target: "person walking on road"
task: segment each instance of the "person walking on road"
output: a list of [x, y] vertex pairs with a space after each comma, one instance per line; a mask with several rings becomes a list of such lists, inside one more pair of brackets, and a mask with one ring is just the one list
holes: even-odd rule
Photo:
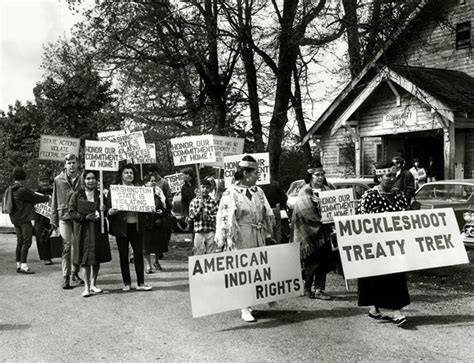
[[153, 174], [149, 174], [145, 179], [145, 186], [154, 188], [155, 212], [146, 214], [146, 224], [143, 237], [144, 239], [144, 256], [146, 273], [149, 274], [153, 272], [151, 260], [151, 253], [155, 254], [155, 261], [154, 266], [156, 270], [163, 270], [159, 262], [159, 256], [168, 251], [168, 230], [165, 222], [169, 211], [167, 207], [167, 200], [165, 195], [161, 188], [157, 186], [158, 178]]
[[212, 180], [206, 179], [201, 182], [201, 189], [197, 196], [191, 201], [189, 209], [189, 218], [193, 221], [194, 229], [194, 238], [193, 242], [194, 246], [193, 251], [195, 255], [199, 255], [213, 253], [216, 251], [215, 239], [216, 221], [216, 216], [218, 208], [217, 203], [210, 195], [212, 188]]
[[100, 193], [97, 188], [98, 180], [96, 173], [92, 171], [85, 171], [83, 174], [83, 179], [84, 188], [72, 194], [68, 204], [69, 213], [74, 223], [73, 252], [74, 250], [73, 259], [74, 263], [80, 265], [85, 282], [84, 287], [83, 297], [89, 297], [91, 293], [101, 293], [103, 290], [97, 287], [97, 279], [101, 263], [112, 261], [106, 225], [104, 222], [104, 234], [101, 230], [101, 225], [100, 212], [105, 212], [106, 208], [104, 204], [100, 204]]
[[[148, 291], [153, 287], [145, 285], [144, 280], [143, 234], [146, 222], [146, 218], [145, 213], [141, 213], [118, 210], [112, 207], [111, 193], [108, 193], [106, 206], [108, 210], [108, 216], [110, 233], [116, 237], [119, 254], [121, 271], [124, 287], [121, 289], [126, 292], [131, 290], [131, 280], [129, 264], [129, 243], [132, 247], [134, 256], [134, 262], [137, 279], [137, 290]], [[138, 174], [133, 164], [123, 164], [119, 169], [117, 179], [117, 184], [128, 186], [138, 185]]]
[[72, 263], [72, 253], [73, 223], [68, 211], [68, 202], [70, 195], [74, 192], [79, 190], [81, 186], [81, 179], [78, 167], [78, 161], [76, 155], [68, 153], [65, 157], [65, 169], [54, 179], [51, 210], [51, 224], [54, 228], [59, 230], [63, 243], [62, 264], [63, 280], [62, 285], [63, 289], [71, 289], [71, 281], [78, 284], [84, 284], [84, 282], [79, 276], [79, 265]]
[[[258, 165], [255, 159], [247, 154], [240, 162], [234, 177], [236, 184], [230, 185], [228, 189], [224, 192], [220, 201], [216, 222], [216, 239], [217, 247], [227, 250], [242, 249], [261, 247], [266, 245], [275, 244], [272, 234], [274, 222], [274, 215], [262, 189], [255, 185], [258, 178]], [[241, 311], [241, 318], [247, 322], [255, 322], [256, 320], [252, 314], [252, 308], [243, 308]]]
[[[368, 317], [377, 320], [383, 319], [392, 320], [396, 325], [400, 326], [406, 322], [406, 317], [402, 315], [401, 310], [405, 306], [409, 305], [410, 301], [405, 275], [404, 273], [395, 273], [391, 274], [362, 278], [358, 279], [358, 306], [369, 306]], [[408, 203], [403, 193], [399, 189], [394, 188], [395, 184], [397, 169], [393, 161], [387, 161], [376, 165], [376, 168], [374, 180], [378, 185], [371, 189], [366, 191], [362, 196], [357, 210], [358, 214], [370, 214], [403, 211], [408, 209]], [[390, 315], [382, 315], [379, 309], [387, 309], [391, 310]]]
[[[51, 226], [50, 218], [35, 212], [35, 220], [34, 231], [37, 247], [38, 252], [40, 260], [46, 265], [53, 265], [51, 254], [51, 246], [50, 242]], [[51, 176], [49, 172], [45, 171], [39, 176], [38, 183], [39, 187], [37, 190], [37, 192], [42, 194], [52, 196], [52, 180]]]
[[[318, 161], [314, 161], [307, 171], [305, 178], [306, 185], [299, 191], [292, 217], [293, 242], [300, 243], [301, 249], [301, 257], [304, 266], [303, 269], [305, 277], [304, 291], [304, 295], [311, 299], [332, 300], [331, 296], [325, 293], [326, 279], [327, 273], [335, 268], [335, 264], [332, 257], [332, 251], [330, 241], [332, 230], [332, 224], [323, 224], [321, 221], [321, 213], [319, 201], [319, 192], [332, 189], [324, 184], [325, 174], [323, 167]], [[315, 286], [315, 292], [312, 291], [313, 282]]]
[[16, 166], [13, 171], [13, 176], [14, 182], [10, 190], [12, 202], [12, 210], [9, 214], [12, 224], [14, 225], [17, 238], [16, 257], [16, 263], [17, 273], [30, 274], [35, 273], [29, 269], [27, 262], [28, 251], [32, 244], [33, 228], [31, 221], [35, 219], [34, 204], [49, 201], [50, 196], [36, 193], [24, 186], [27, 176], [25, 169]]

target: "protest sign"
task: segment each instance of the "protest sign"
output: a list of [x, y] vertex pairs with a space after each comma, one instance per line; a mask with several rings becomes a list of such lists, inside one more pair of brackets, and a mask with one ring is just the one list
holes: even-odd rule
[[182, 186], [184, 183], [184, 174], [180, 173], [176, 173], [176, 174], [169, 175], [164, 177], [168, 183], [170, 187], [172, 193], [175, 193], [180, 191]]
[[85, 140], [85, 170], [92, 170], [117, 171], [119, 168], [119, 144], [106, 141], [99, 141]]
[[469, 262], [453, 209], [449, 208], [439, 209], [395, 212], [379, 214], [371, 214], [342, 217], [334, 217], [340, 254], [345, 277], [348, 279], [379, 275], [446, 266], [468, 263]]
[[50, 202], [47, 202], [43, 203], [38, 203], [34, 205], [34, 209], [35, 213], [39, 214], [49, 219], [51, 219], [51, 209]]
[[323, 191], [319, 191], [320, 204], [322, 223], [329, 223], [333, 222], [335, 216], [342, 216], [355, 215], [356, 203], [354, 199], [354, 193], [352, 188], [348, 188], [346, 189], [340, 189]]
[[147, 150], [147, 149], [143, 133], [142, 131], [135, 131], [137, 132], [127, 133], [116, 137], [116, 142], [118, 142], [120, 147], [120, 157], [122, 160], [127, 159], [132, 159], [135, 153], [141, 150]]
[[198, 136], [192, 136], [170, 139], [171, 145], [171, 150], [173, 157], [173, 161], [175, 166], [203, 163], [214, 162], [216, 161], [213, 139], [213, 135], [200, 135]]
[[245, 139], [239, 138], [228, 137], [213, 135], [215, 155], [216, 155], [216, 162], [206, 163], [206, 165], [218, 168], [224, 168], [224, 157], [232, 155], [238, 155], [243, 153]]
[[232, 184], [234, 175], [239, 163], [245, 155], [251, 155], [256, 161], [257, 159], [259, 178], [258, 176], [257, 185], [264, 185], [270, 183], [270, 169], [269, 152], [265, 153], [259, 153], [228, 156], [224, 157], [224, 182], [226, 187]]
[[137, 150], [131, 154], [134, 163], [137, 164], [151, 164], [156, 163], [156, 145], [153, 143], [147, 143], [146, 145], [146, 149], [143, 149]]
[[155, 211], [154, 192], [152, 187], [127, 186], [123, 185], [110, 185], [112, 208], [123, 211], [142, 212], [151, 212]]
[[211, 254], [189, 257], [189, 280], [192, 311], [193, 317], [198, 317], [254, 305], [276, 301], [296, 296], [301, 296], [303, 291], [300, 262], [300, 244], [292, 243], [248, 249], [237, 250], [215, 254]]
[[39, 160], [48, 160], [59, 161], [64, 162], [64, 157], [68, 154], [73, 154], [77, 156], [79, 155], [80, 142], [80, 138], [71, 138], [55, 136], [47, 135], [40, 135], [40, 141]]
[[117, 137], [122, 136], [126, 134], [125, 130], [119, 130], [115, 131], [100, 132], [97, 134], [99, 142], [100, 141], [104, 141], [117, 142]]

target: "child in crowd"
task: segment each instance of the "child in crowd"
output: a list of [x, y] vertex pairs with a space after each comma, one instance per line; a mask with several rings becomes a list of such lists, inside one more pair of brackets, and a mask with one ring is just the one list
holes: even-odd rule
[[213, 186], [211, 180], [202, 180], [200, 192], [191, 202], [189, 208], [189, 217], [194, 223], [194, 254], [199, 255], [213, 253], [216, 251], [215, 237], [216, 223], [216, 216], [218, 208], [217, 202], [210, 195]]

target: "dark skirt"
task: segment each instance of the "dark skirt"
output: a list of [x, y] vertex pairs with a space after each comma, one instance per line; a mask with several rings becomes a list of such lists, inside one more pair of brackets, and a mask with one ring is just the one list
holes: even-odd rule
[[410, 299], [407, 287], [406, 277], [404, 273], [394, 273], [396, 274], [391, 274], [362, 278], [358, 279], [358, 306], [369, 306], [373, 305], [379, 308], [383, 308], [393, 310], [398, 310], [410, 304]]
[[161, 254], [167, 252], [168, 252], [169, 232], [166, 228], [158, 227], [153, 227], [144, 231], [143, 239], [144, 253], [147, 254], [153, 253], [157, 254]]

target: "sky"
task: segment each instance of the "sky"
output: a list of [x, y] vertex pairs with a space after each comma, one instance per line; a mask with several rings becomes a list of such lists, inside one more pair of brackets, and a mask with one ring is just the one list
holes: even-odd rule
[[54, 42], [59, 36], [66, 35], [78, 17], [73, 15], [69, 10], [65, 0], [0, 0], [0, 110], [7, 111], [8, 105], [12, 105], [18, 100], [25, 103], [34, 99], [32, 91], [36, 83], [42, 80], [43, 72], [40, 68], [42, 60], [43, 46], [50, 42]]

